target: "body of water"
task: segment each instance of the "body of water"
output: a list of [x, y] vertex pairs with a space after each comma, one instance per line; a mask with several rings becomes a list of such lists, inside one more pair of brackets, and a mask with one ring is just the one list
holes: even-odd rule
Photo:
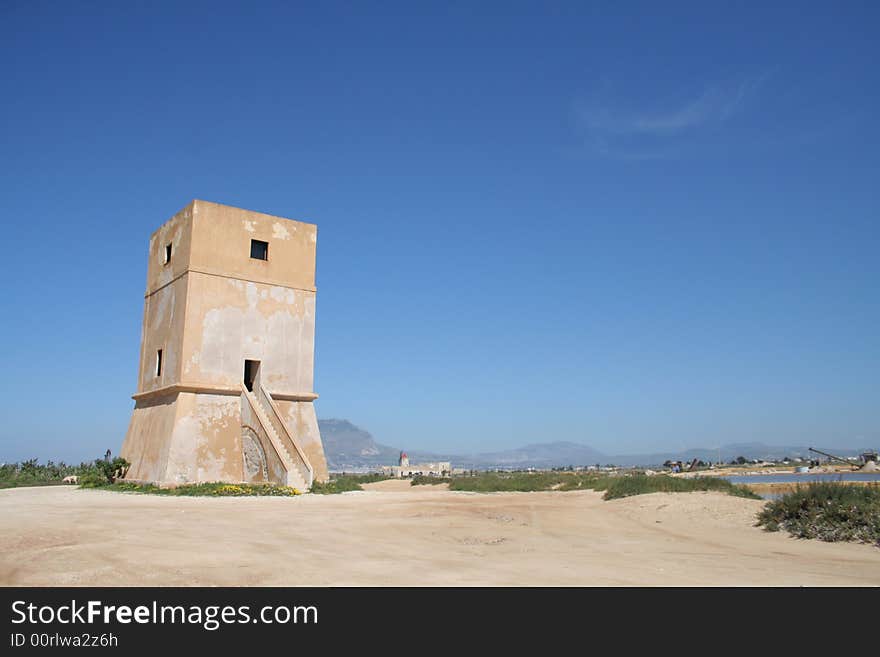
[[857, 481], [880, 482], [880, 473], [844, 472], [837, 473], [806, 473], [800, 474], [790, 473], [763, 475], [746, 475], [721, 477], [737, 484], [749, 484], [804, 483], [823, 481]]
[[[836, 473], [788, 473], [764, 475], [746, 475], [721, 477], [735, 484], [807, 484], [813, 482], [860, 481], [880, 483], [880, 473], [846, 472]], [[784, 491], [767, 491], [758, 489], [757, 493], [763, 498], [769, 500], [775, 500], [785, 495]]]

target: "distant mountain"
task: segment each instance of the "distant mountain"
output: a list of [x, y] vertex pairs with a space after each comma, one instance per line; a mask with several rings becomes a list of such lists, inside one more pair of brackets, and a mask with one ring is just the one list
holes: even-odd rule
[[328, 419], [318, 421], [329, 469], [335, 471], [373, 467], [384, 465], [396, 464], [400, 452], [394, 448], [376, 443], [371, 434], [346, 420]]
[[521, 448], [454, 457], [454, 467], [475, 468], [495, 467], [504, 468], [524, 468], [531, 467], [546, 468], [573, 464], [584, 465], [608, 462], [609, 457], [588, 446], [571, 442], [557, 442], [525, 445]]
[[[515, 468], [564, 466], [570, 464], [609, 463], [607, 456], [587, 446], [570, 442], [556, 442], [530, 445], [515, 449], [467, 455], [442, 454], [406, 449], [411, 462], [440, 461], [451, 461], [455, 468]], [[329, 419], [318, 420], [329, 468], [335, 471], [365, 468], [396, 464], [401, 449], [377, 443], [369, 432], [356, 426], [347, 420]]]
[[[677, 451], [622, 455], [607, 455], [588, 446], [572, 442], [561, 441], [548, 443], [532, 444], [515, 449], [471, 454], [441, 454], [407, 449], [411, 462], [450, 461], [455, 468], [489, 469], [494, 468], [546, 468], [571, 465], [612, 464], [627, 466], [646, 466], [659, 465], [668, 460], [690, 461], [695, 458], [705, 461], [730, 461], [740, 456], [750, 459], [810, 458], [809, 446], [777, 446], [756, 442], [727, 444], [717, 448], [695, 448]], [[334, 471], [366, 469], [397, 463], [400, 448], [377, 443], [370, 433], [346, 420], [327, 419], [318, 421], [329, 468]], [[816, 448], [842, 457], [856, 456], [865, 449], [820, 448]]]

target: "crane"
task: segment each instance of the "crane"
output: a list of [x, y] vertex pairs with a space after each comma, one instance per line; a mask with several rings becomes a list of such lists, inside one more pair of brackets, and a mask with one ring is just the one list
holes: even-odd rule
[[837, 456], [823, 452], [814, 448], [808, 447], [809, 451], [822, 455], [834, 460], [839, 461], [857, 470], [857, 468], [854, 464], [847, 460]]

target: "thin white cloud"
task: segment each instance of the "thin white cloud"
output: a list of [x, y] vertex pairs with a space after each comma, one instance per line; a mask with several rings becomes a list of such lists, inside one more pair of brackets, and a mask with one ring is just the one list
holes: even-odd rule
[[701, 129], [725, 123], [743, 110], [767, 76], [745, 79], [733, 84], [717, 84], [706, 86], [700, 94], [670, 107], [633, 110], [612, 105], [606, 101], [581, 102], [576, 109], [576, 122], [578, 130], [587, 138], [597, 152], [607, 155], [626, 155], [638, 151], [642, 153], [636, 159], [663, 157], [663, 151], [656, 151], [658, 147], [668, 148]]

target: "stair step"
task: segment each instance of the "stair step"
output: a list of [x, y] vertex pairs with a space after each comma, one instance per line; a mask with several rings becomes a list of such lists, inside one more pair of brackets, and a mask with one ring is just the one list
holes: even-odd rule
[[248, 401], [254, 410], [259, 421], [273, 445], [282, 456], [282, 460], [287, 471], [287, 484], [304, 491], [308, 489], [308, 475], [302, 471], [301, 463], [292, 454], [269, 418], [269, 411], [264, 406], [255, 393], [245, 390]]

